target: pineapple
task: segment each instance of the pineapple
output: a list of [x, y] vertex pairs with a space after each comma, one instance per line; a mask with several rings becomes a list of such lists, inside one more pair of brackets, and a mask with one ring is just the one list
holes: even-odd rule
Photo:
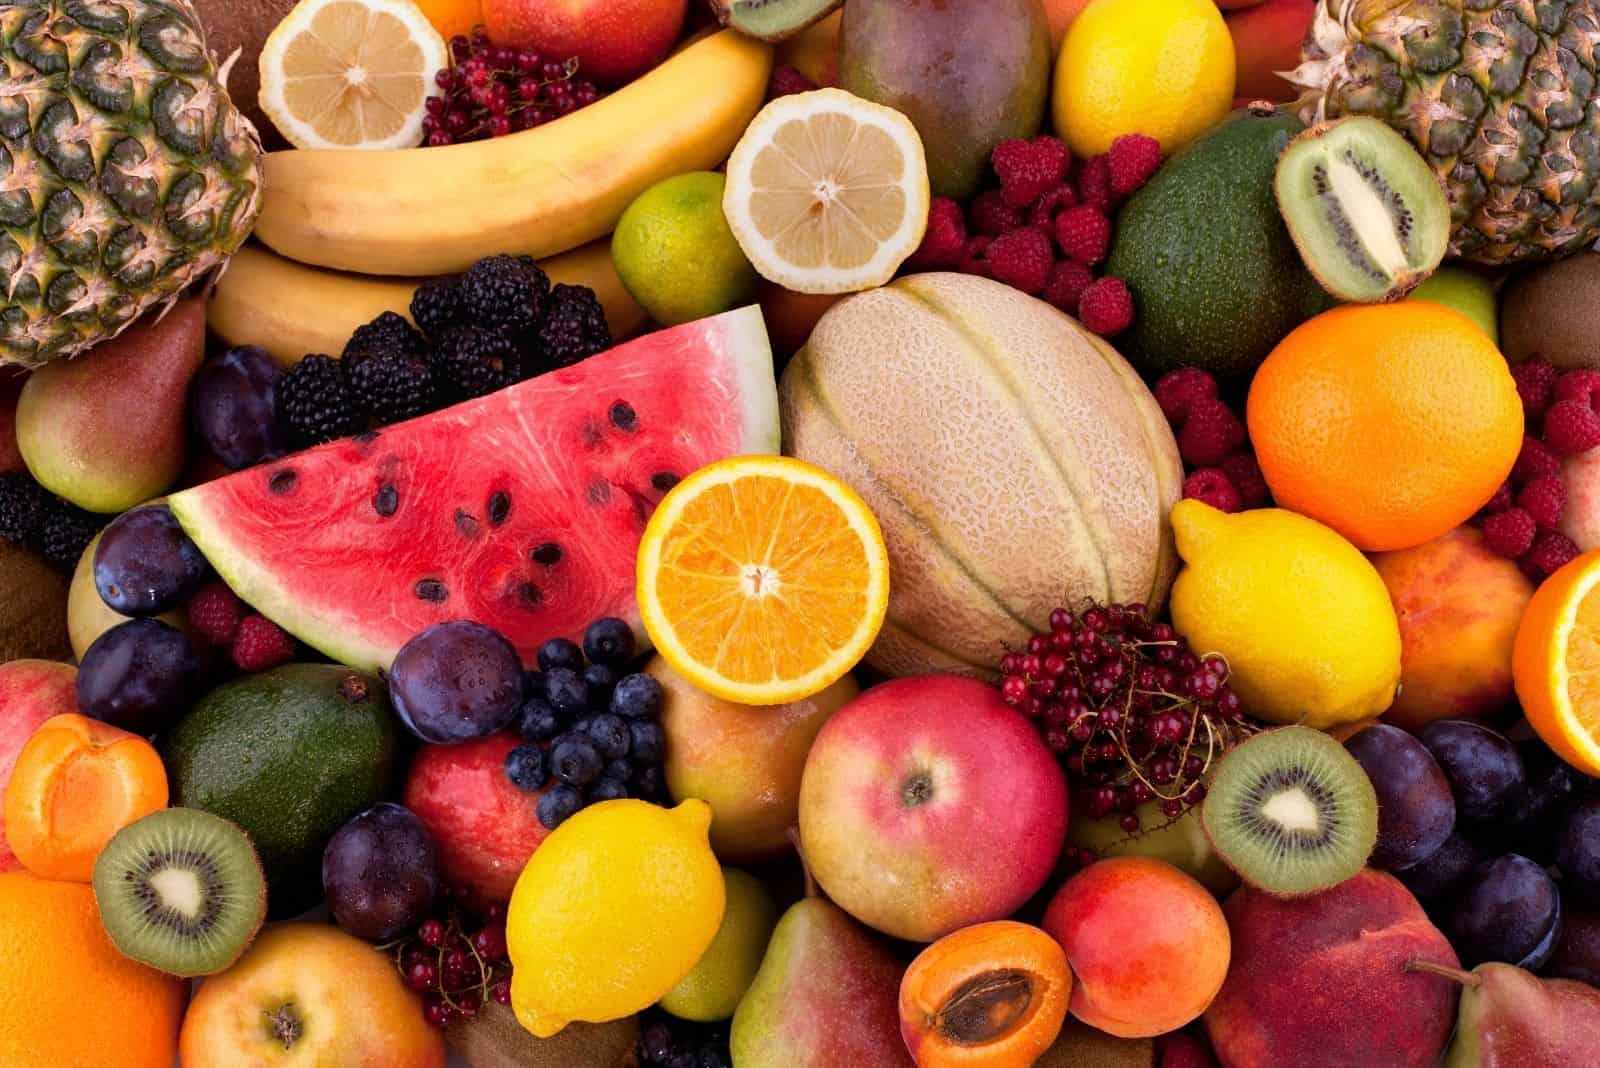
[[1452, 212], [1451, 255], [1491, 266], [1562, 255], [1591, 246], [1600, 235], [1600, 101], [1597, 97], [1597, 56], [1600, 52], [1600, 0], [1320, 0], [1300, 65], [1289, 79], [1306, 91], [1298, 104], [1305, 122], [1351, 114], [1377, 115], [1411, 139], [1435, 170], [1449, 196]]
[[261, 198], [257, 131], [234, 108], [189, 0], [0, 0], [0, 289], [0, 362], [35, 366], [74, 354], [119, 333], [153, 305], [170, 303], [184, 287], [227, 259], [247, 237]]

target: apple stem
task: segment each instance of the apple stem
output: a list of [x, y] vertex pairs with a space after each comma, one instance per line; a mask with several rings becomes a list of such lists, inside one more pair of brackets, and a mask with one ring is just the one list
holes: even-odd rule
[[1413, 972], [1422, 972], [1443, 977], [1472, 988], [1476, 988], [1481, 985], [1482, 978], [1474, 973], [1421, 959], [1414, 959], [1407, 962], [1406, 969]]
[[820, 897], [820, 894], [808, 863], [807, 863], [798, 825], [792, 825], [786, 830], [786, 835], [796, 851], [801, 864], [804, 881], [805, 897], [810, 898]]

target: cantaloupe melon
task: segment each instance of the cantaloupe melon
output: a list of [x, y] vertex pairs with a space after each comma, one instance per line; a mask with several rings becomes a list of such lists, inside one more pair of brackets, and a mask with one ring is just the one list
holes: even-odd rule
[[780, 394], [784, 449], [849, 481], [876, 511], [892, 558], [889, 615], [868, 662], [885, 673], [993, 673], [999, 657], [1045, 627], [1052, 608], [1093, 601], [1163, 603], [1177, 565], [1167, 514], [1181, 495], [1182, 468], [1173, 436], [1153, 396], [1114, 348], [1057, 310], [1012, 288], [978, 277], [939, 273], [915, 275], [847, 299], [826, 313], [783, 377]]

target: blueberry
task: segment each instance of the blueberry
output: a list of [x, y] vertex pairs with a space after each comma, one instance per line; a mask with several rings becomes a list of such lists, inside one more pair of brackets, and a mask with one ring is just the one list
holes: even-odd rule
[[545, 751], [541, 746], [529, 744], [516, 747], [508, 753], [505, 762], [506, 774], [512, 784], [527, 792], [536, 792], [545, 785], [549, 777], [549, 761]]
[[569, 817], [577, 813], [583, 806], [583, 796], [576, 787], [565, 784], [558, 784], [541, 796], [537, 804], [536, 813], [541, 824], [549, 830], [554, 830]]
[[547, 700], [541, 696], [534, 696], [525, 701], [519, 712], [517, 728], [521, 737], [529, 741], [548, 741], [562, 731], [563, 723], [561, 718]]
[[654, 677], [644, 674], [632, 674], [621, 679], [612, 694], [610, 708], [612, 712], [631, 719], [646, 720], [655, 718], [659, 712], [662, 696], [660, 684]]
[[617, 779], [602, 777], [594, 782], [589, 788], [587, 794], [587, 799], [590, 804], [605, 801], [626, 799], [629, 795], [626, 783]]
[[622, 619], [607, 617], [590, 624], [584, 635], [583, 650], [591, 662], [620, 668], [633, 657], [635, 650], [635, 638], [631, 627]]
[[587, 733], [602, 756], [607, 759], [619, 759], [627, 756], [632, 746], [632, 739], [628, 723], [619, 717], [611, 714], [595, 716], [588, 724]]
[[628, 724], [632, 742], [632, 754], [636, 761], [647, 764], [657, 764], [662, 760], [664, 753], [664, 735], [659, 725], [653, 722], [636, 720]]
[[583, 677], [589, 688], [591, 705], [595, 711], [606, 711], [618, 679], [616, 671], [605, 664], [592, 664], [583, 671]]
[[547, 699], [558, 714], [569, 719], [582, 715], [588, 708], [588, 687], [577, 671], [569, 668], [557, 668], [546, 671], [545, 679], [546, 685], [545, 690]]
[[537, 657], [540, 668], [547, 673], [561, 667], [575, 672], [583, 670], [584, 664], [583, 652], [575, 642], [561, 638], [547, 640], [540, 648]]
[[565, 783], [575, 786], [587, 785], [599, 776], [603, 762], [593, 743], [587, 739], [575, 737], [558, 743], [551, 751], [551, 764], [554, 774]]
[[614, 778], [625, 782], [631, 779], [635, 771], [634, 764], [628, 759], [611, 759], [605, 766], [602, 772], [602, 777]]
[[650, 765], [637, 770], [630, 783], [635, 796], [650, 800], [664, 799], [666, 795], [664, 778], [661, 768], [657, 765]]
[[545, 683], [544, 673], [539, 670], [524, 671], [524, 692], [531, 695], [544, 693]]

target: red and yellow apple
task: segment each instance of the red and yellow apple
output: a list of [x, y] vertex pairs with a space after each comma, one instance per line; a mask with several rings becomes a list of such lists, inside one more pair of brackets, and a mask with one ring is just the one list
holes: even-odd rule
[[[56, 715], [77, 712], [76, 689], [76, 669], [68, 664], [52, 661], [23, 659], [0, 664], [0, 797], [4, 796], [20, 750], [39, 725]], [[7, 844], [2, 811], [0, 812], [0, 873], [22, 867]]]
[[575, 56], [579, 64], [579, 76], [607, 87], [617, 87], [641, 75], [664, 59], [682, 32], [688, 0], [483, 0], [484, 25], [492, 42], [503, 46], [532, 48], [549, 58], [564, 60]]

